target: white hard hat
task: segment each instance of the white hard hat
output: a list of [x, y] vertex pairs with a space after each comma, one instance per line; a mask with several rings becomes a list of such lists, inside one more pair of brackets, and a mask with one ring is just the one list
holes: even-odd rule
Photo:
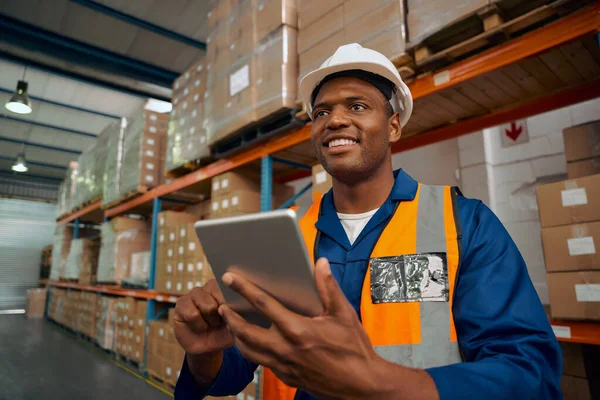
[[326, 77], [332, 74], [345, 71], [356, 70], [360, 70], [379, 75], [389, 80], [396, 86], [390, 102], [394, 110], [400, 113], [400, 118], [401, 126], [405, 126], [412, 114], [413, 104], [412, 96], [409, 89], [400, 76], [397, 69], [389, 59], [379, 52], [363, 47], [356, 43], [344, 45], [339, 47], [334, 54], [323, 63], [320, 68], [309, 73], [303, 77], [300, 83], [300, 90], [302, 99], [306, 106], [308, 111], [308, 115], [312, 118], [312, 101], [311, 97], [314, 90]]

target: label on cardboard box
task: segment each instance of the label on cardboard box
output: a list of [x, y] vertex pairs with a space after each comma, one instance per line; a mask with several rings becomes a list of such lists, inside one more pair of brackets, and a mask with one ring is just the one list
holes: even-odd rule
[[169, 290], [170, 290], [172, 286], [172, 285], [171, 281], [167, 281], [165, 285], [168, 291]]
[[169, 258], [172, 258], [173, 256], [173, 251], [172, 249], [168, 249], [167, 253]]
[[146, 169], [150, 170], [154, 170], [155, 169], [155, 165], [152, 163], [146, 163], [146, 166], [145, 164]]
[[246, 396], [246, 400], [253, 400], [255, 399], [254, 396], [248, 395]]
[[220, 189], [220, 182], [217, 180], [213, 180], [212, 189], [214, 191], [216, 191]]
[[[150, 116], [150, 120], [155, 121], [157, 120], [157, 116], [155, 114], [151, 114]], [[186, 79], [188, 78], [186, 75]]]
[[192, 281], [188, 281], [187, 283], [187, 287], [188, 291], [193, 289], [194, 285]]
[[190, 251], [194, 251], [195, 249], [195, 242], [190, 242], [188, 245], [189, 252]]
[[164, 328], [160, 328], [159, 331], [159, 336], [163, 337], [164, 335]]
[[203, 269], [203, 263], [202, 261], [198, 261], [197, 264], [197, 269], [198, 271], [202, 271]]
[[154, 157], [155, 154], [153, 150], [148, 150], [145, 152], [146, 156], [150, 157]]
[[126, 323], [128, 320], [128, 316], [126, 315], [125, 314], [123, 318]]
[[183, 272], [184, 270], [184, 264], [183, 262], [179, 262], [177, 266], [178, 271]]
[[600, 284], [576, 284], [575, 287], [576, 298], [578, 302], [600, 302]]
[[223, 209], [224, 207], [224, 209], [229, 207], [229, 199], [226, 199], [222, 200], [221, 205]]
[[212, 203], [212, 209], [213, 211], [217, 211], [219, 208], [219, 203], [220, 202], [216, 201]]
[[180, 292], [183, 290], [183, 286], [181, 282], [178, 282], [176, 288], [177, 291]]
[[569, 255], [574, 256], [594, 254], [596, 253], [593, 237], [584, 237], [582, 238], [574, 238], [568, 239], [568, 243]]
[[168, 273], [172, 273], [173, 269], [172, 265], [170, 264], [168, 264], [167, 267], [167, 271]]
[[249, 86], [250, 81], [249, 76], [249, 65], [244, 65], [244, 66], [230, 75], [230, 96], [234, 96]]
[[[155, 139], [151, 138], [148, 138], [146, 141], [147, 144], [152, 146], [153, 145], [155, 144]], [[151, 127], [150, 129], [152, 132], [152, 128], [154, 128], [155, 131], [156, 129], [157, 128]]]
[[179, 246], [179, 247], [178, 251], [179, 255], [183, 255], [184, 253], [184, 246]]
[[174, 232], [170, 232], [169, 236], [169, 240], [171, 241], [175, 241], [176, 237]]
[[192, 263], [188, 263], [187, 270], [187, 271], [191, 273], [192, 272], [194, 271], [194, 264]]
[[223, 179], [221, 184], [222, 188], [227, 188], [228, 186], [228, 178], [224, 178], [226, 179]]
[[245, 400], [245, 395], [242, 391], [241, 393], [238, 393], [236, 397], [237, 400]]
[[254, 373], [253, 379], [253, 383], [257, 385], [259, 384], [259, 377], [257, 373]]
[[182, 229], [181, 227], [180, 233], [180, 237], [185, 237], [186, 235], [186, 229], [184, 226]]
[[166, 367], [166, 375], [170, 377], [172, 372], [172, 369], [170, 367]]
[[141, 342], [140, 336], [138, 334], [136, 337], [136, 342], [139, 343]]
[[143, 325], [144, 320], [141, 318], [139, 318], [138, 321], [138, 325], [141, 326]]
[[155, 178], [151, 175], [146, 175], [145, 180], [148, 182], [152, 182], [154, 179]]
[[322, 171], [318, 173], [317, 173], [315, 177], [316, 181], [317, 184], [321, 184], [326, 182], [327, 180], [327, 173], [326, 171]]
[[197, 287], [201, 287], [202, 285], [201, 281], [197, 281], [196, 284]]
[[162, 243], [164, 242], [164, 234], [161, 233], [159, 236], [159, 242]]
[[563, 207], [571, 206], [584, 205], [588, 203], [587, 196], [585, 188], [578, 188], [574, 189], [570, 189], [561, 191], [561, 194]]
[[239, 203], [239, 197], [237, 196], [233, 196], [231, 200], [232, 206], [237, 206]]

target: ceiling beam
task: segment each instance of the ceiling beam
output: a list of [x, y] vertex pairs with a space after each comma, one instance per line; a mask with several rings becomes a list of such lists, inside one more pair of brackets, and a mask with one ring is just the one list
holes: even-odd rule
[[[94, 110], [75, 106], [68, 104], [45, 99], [28, 94], [28, 97], [33, 100], [43, 103], [52, 105], [77, 111], [84, 112], [103, 117], [114, 119], [119, 119], [122, 117], [115, 115], [109, 114]], [[4, 93], [12, 95], [14, 92], [14, 90], [5, 89], [0, 87], [0, 93]]]
[[139, 81], [152, 83], [161, 86], [170, 88], [174, 80], [178, 77], [179, 73], [172, 71], [111, 51], [76, 40], [19, 20], [0, 14], [0, 35], [3, 41], [34, 51], [49, 54], [74, 64], [86, 66], [129, 77]]
[[[26, 160], [27, 164], [30, 165], [48, 168], [52, 168], [57, 169], [66, 170], [69, 168], [68, 167], [61, 165], [47, 163], [39, 162], [28, 160]], [[15, 162], [17, 158], [13, 158], [4, 156], [0, 156], [0, 160]]]
[[23, 65], [29, 68], [44, 72], [57, 76], [102, 88], [111, 90], [144, 99], [153, 98], [169, 102], [171, 98], [146, 91], [136, 89], [126, 86], [100, 79], [73, 71], [67, 70], [13, 54], [4, 51], [0, 51], [0, 59], [14, 63], [19, 65]]
[[62, 131], [68, 133], [92, 138], [96, 139], [98, 135], [77, 130], [66, 128], [48, 124], [17, 118], [11, 116], [5, 115], [0, 116], [0, 117], [10, 121], [12, 121], [31, 125], [33, 126], [47, 128]]
[[189, 37], [167, 29], [136, 17], [116, 9], [94, 1], [88, 0], [70, 0], [73, 2], [101, 13], [126, 22], [141, 28], [185, 44], [206, 51], [206, 43], [194, 39]]
[[3, 170], [5, 171], [0, 170], [0, 175], [9, 176], [15, 176], [19, 177], [21, 176], [30, 178], [47, 180], [57, 182], [61, 182], [64, 180], [61, 178], [49, 177], [40, 175], [30, 174], [26, 172], [24, 173], [17, 173], [10, 171]]
[[79, 155], [83, 152], [76, 150], [70, 149], [53, 146], [37, 143], [33, 143], [28, 141], [19, 140], [11, 138], [0, 136], [0, 141], [21, 145], [24, 144], [27, 146], [39, 148], [48, 150], [57, 151]]

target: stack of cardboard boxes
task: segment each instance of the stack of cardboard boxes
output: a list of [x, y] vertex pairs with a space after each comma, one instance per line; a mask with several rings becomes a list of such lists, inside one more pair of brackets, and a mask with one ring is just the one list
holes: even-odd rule
[[194, 214], [166, 211], [159, 214], [159, 222], [157, 256], [157, 266], [155, 287], [158, 292], [179, 295], [187, 293], [194, 287], [203, 285], [209, 279], [213, 277], [202, 247], [193, 228], [193, 224], [199, 218]]
[[99, 247], [100, 243], [99, 240], [79, 239], [73, 239], [71, 242], [71, 248], [66, 262], [65, 271], [62, 277], [66, 279], [75, 280], [79, 280], [79, 283], [86, 284], [92, 283], [95, 279], [98, 261]]
[[321, 164], [316, 164], [318, 165], [313, 166], [312, 173], [312, 185], [313, 201], [316, 201], [324, 195], [331, 189], [332, 185], [332, 179], [331, 175], [327, 173]]
[[562, 319], [600, 320], [600, 292], [598, 288], [600, 284], [600, 245], [600, 174], [585, 176], [584, 171], [594, 172], [593, 168], [588, 168], [584, 165], [600, 153], [600, 123], [566, 129], [564, 135], [566, 157], [568, 161], [569, 178], [578, 178], [537, 187], [538, 205], [542, 230], [542, 238], [547, 275], [552, 317]]
[[600, 174], [600, 121], [590, 123], [576, 126], [564, 130], [565, 151], [565, 155], [567, 163], [567, 171], [569, 179], [574, 179], [591, 175]]
[[295, 108], [297, 93], [298, 59], [297, 50], [297, 8], [294, 0], [218, 0], [207, 18], [211, 32], [207, 40], [207, 51], [206, 58], [208, 74], [208, 83], [205, 106], [206, 125], [209, 145], [227, 138], [244, 126], [263, 119], [281, 110]]
[[109, 131], [105, 130], [99, 134], [91, 147], [82, 153], [78, 159], [77, 165], [76, 186], [73, 194], [73, 205], [78, 206], [98, 198], [102, 195], [104, 172], [106, 160]]
[[98, 266], [97, 281], [105, 283], [115, 283], [119, 284], [130, 275], [130, 270], [131, 256], [135, 253], [150, 250], [150, 226], [147, 221], [123, 217], [117, 217], [108, 222], [103, 223], [101, 227], [101, 243]]
[[46, 304], [47, 293], [47, 289], [35, 288], [37, 289], [29, 289], [27, 292], [26, 315], [29, 318], [43, 318]]
[[63, 225], [56, 226], [53, 238], [52, 263], [49, 280], [58, 280], [64, 274], [66, 267], [66, 263], [73, 238], [73, 228]]
[[80, 299], [80, 292], [76, 291], [69, 291], [62, 289], [53, 288], [49, 308], [48, 314], [51, 319], [74, 330], [78, 330], [78, 321], [77, 317], [78, 313], [78, 303]]
[[130, 272], [128, 282], [134, 283], [147, 286], [148, 281], [149, 277], [150, 257], [150, 252], [146, 251], [144, 252], [139, 252], [131, 254]]
[[378, 0], [374, 1], [354, 0], [298, 0], [298, 45], [300, 68], [299, 79], [311, 71], [318, 68], [339, 46], [351, 43], [358, 43], [364, 46], [380, 52], [389, 58], [393, 59], [404, 54], [406, 41], [404, 0]]
[[117, 317], [115, 345], [114, 349], [117, 353], [127, 357], [137, 362], [143, 362], [144, 356], [144, 348], [146, 337], [146, 323], [147, 301], [143, 300], [137, 300], [131, 297], [117, 299], [116, 306], [116, 313]]
[[97, 296], [96, 301], [96, 317], [95, 338], [100, 347], [107, 350], [114, 350], [114, 340], [116, 331], [117, 317], [117, 305], [118, 299], [113, 297], [105, 296]]
[[[221, 218], [260, 212], [261, 208], [260, 178], [259, 174], [245, 171], [231, 171], [213, 178], [212, 182], [211, 199], [212, 204], [211, 209], [211, 218]], [[282, 205], [294, 195], [294, 190], [291, 186], [280, 184], [273, 184], [272, 208], [276, 208]]]
[[96, 313], [97, 299], [98, 295], [94, 292], [88, 292], [82, 291], [80, 292], [72, 292], [77, 294], [75, 296], [77, 302], [75, 310], [76, 313], [75, 317], [77, 321], [76, 327], [74, 329], [91, 338], [95, 338], [96, 334], [95, 330], [96, 328]]
[[205, 96], [207, 81], [207, 66], [204, 57], [174, 81], [172, 99], [173, 109], [170, 115], [167, 137], [167, 144], [164, 167], [166, 172], [170, 172], [184, 165], [189, 162], [204, 159], [210, 156], [210, 151], [206, 134], [205, 111]]
[[176, 381], [179, 376], [185, 353], [176, 340], [173, 330], [174, 322], [174, 309], [170, 309], [168, 315], [168, 319], [162, 319], [149, 322], [149, 327], [147, 353], [147, 369], [150, 374], [163, 380], [175, 386]]

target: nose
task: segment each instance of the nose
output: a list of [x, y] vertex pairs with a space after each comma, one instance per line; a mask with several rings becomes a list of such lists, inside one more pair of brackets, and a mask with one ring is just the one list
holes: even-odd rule
[[330, 116], [327, 122], [327, 129], [336, 130], [344, 127], [348, 127], [350, 125], [350, 121], [345, 111], [340, 107], [334, 107], [331, 112]]

